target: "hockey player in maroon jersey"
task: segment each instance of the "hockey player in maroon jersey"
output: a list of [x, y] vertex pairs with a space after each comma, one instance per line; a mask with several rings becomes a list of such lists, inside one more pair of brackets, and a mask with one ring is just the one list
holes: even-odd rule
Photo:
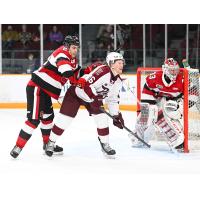
[[109, 128], [107, 115], [99, 109], [103, 104], [102, 100], [106, 98], [110, 114], [115, 117], [113, 124], [122, 130], [124, 122], [122, 115], [119, 111], [119, 92], [122, 85], [122, 81], [120, 75], [122, 72], [124, 64], [124, 60], [122, 55], [116, 52], [112, 52], [108, 54], [106, 59], [107, 65], [102, 64], [98, 64], [95, 69], [88, 74], [80, 78], [78, 82], [78, 86], [71, 86], [66, 93], [60, 111], [55, 119], [54, 123], [48, 143], [45, 151], [48, 156], [52, 156], [55, 143], [58, 137], [63, 134], [64, 130], [67, 129], [76, 115], [80, 106], [81, 105], [85, 105], [86, 108], [93, 117], [97, 127], [98, 139], [100, 143], [103, 153], [108, 157], [112, 157], [116, 154], [115, 150], [110, 147], [109, 142]]
[[[171, 148], [182, 148], [184, 139], [183, 128], [182, 115], [183, 111], [182, 100], [184, 86], [183, 81], [183, 76], [180, 72], [180, 68], [178, 62], [171, 58], [167, 58], [162, 66], [162, 71], [158, 71], [151, 74], [146, 77], [146, 81], [143, 88], [141, 96], [140, 113], [138, 116], [135, 128], [135, 132], [147, 142], [150, 140], [155, 132], [159, 132], [164, 136]], [[133, 143], [133, 146], [142, 146], [142, 144], [137, 140], [129, 135]]]
[[[31, 80], [28, 83], [26, 88], [27, 100], [27, 119], [24, 124], [23, 128], [21, 130], [17, 139], [16, 144], [10, 153], [12, 157], [16, 158], [32, 135], [33, 132], [41, 123], [40, 128], [42, 133], [43, 141], [43, 149], [45, 149], [45, 145], [47, 144], [52, 126], [53, 125], [54, 113], [52, 105], [51, 97], [57, 100], [60, 94], [62, 86], [68, 81], [75, 83], [79, 77], [80, 66], [78, 66], [76, 56], [78, 52], [79, 46], [79, 40], [77, 36], [71, 36], [69, 35], [65, 37], [63, 45], [57, 49], [50, 55], [45, 63], [37, 70], [33, 72]], [[55, 153], [63, 153], [63, 148], [56, 145], [52, 148]]]

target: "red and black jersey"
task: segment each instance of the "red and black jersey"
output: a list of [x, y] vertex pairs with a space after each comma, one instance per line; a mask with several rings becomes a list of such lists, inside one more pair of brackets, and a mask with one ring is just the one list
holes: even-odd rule
[[183, 76], [180, 72], [178, 75], [175, 82], [169, 86], [168, 87], [164, 85], [163, 79], [162, 72], [159, 71], [151, 74], [146, 77], [146, 82], [142, 91], [142, 93], [141, 100], [144, 101], [151, 103], [155, 103], [156, 99], [160, 97], [165, 97], [169, 99], [174, 99], [181, 96], [183, 93], [184, 86], [183, 81]]
[[62, 46], [57, 49], [50, 55], [45, 63], [37, 70], [33, 72], [31, 82], [30, 80], [29, 85], [36, 85], [40, 87], [41, 88], [52, 97], [56, 99], [58, 99], [59, 96], [61, 91], [61, 87], [66, 83], [68, 79], [72, 82], [73, 82], [79, 78], [79, 72], [81, 67], [77, 65], [77, 58], [72, 58], [72, 57], [69, 53], [67, 48], [63, 46]]

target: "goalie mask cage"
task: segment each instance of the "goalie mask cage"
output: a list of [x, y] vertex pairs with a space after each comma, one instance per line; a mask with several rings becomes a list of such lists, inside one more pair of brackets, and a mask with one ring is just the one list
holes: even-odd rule
[[[183, 73], [184, 89], [183, 111], [183, 119], [184, 141], [184, 152], [187, 153], [190, 151], [195, 150], [200, 150], [200, 98], [199, 77], [199, 73], [198, 69], [186, 69], [181, 68], [179, 73]], [[163, 70], [161, 69], [163, 68], [145, 68], [141, 67], [137, 69], [137, 97], [139, 101], [138, 100], [137, 106], [137, 110], [140, 110], [140, 107], [139, 103], [141, 98], [141, 94], [145, 81], [146, 76], [154, 72]]]

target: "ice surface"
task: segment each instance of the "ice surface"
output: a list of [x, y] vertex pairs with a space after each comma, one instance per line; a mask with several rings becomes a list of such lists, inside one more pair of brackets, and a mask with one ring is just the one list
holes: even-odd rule
[[[152, 149], [142, 149], [132, 148], [126, 130], [123, 131], [113, 126], [110, 120], [110, 145], [118, 152], [115, 160], [104, 159], [97, 138], [96, 129], [92, 117], [89, 117], [86, 110], [80, 110], [69, 129], [59, 138], [58, 144], [64, 147], [64, 155], [49, 158], [43, 154], [42, 145], [42, 137], [39, 129], [35, 131], [33, 135], [17, 159], [13, 160], [9, 154], [15, 143], [19, 132], [25, 119], [26, 111], [22, 109], [18, 110], [8, 110], [0, 109], [1, 138], [0, 151], [0, 200], [26, 200], [33, 199], [76, 200], [119, 199], [123, 200], [134, 199], [199, 199], [200, 163], [200, 152], [188, 154], [175, 154], [169, 151], [169, 147], [164, 143], [152, 144]], [[136, 117], [136, 113], [132, 112], [122, 112], [127, 126], [131, 129], [133, 129]]]

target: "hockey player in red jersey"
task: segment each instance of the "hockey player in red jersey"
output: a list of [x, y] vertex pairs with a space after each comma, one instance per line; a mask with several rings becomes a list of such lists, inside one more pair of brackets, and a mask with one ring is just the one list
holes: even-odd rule
[[[10, 153], [12, 157], [16, 158], [32, 135], [33, 132], [41, 123], [40, 128], [42, 133], [43, 141], [43, 149], [45, 149], [45, 145], [47, 144], [52, 126], [53, 125], [54, 113], [52, 105], [51, 97], [57, 100], [60, 94], [62, 86], [68, 81], [74, 83], [78, 80], [79, 76], [80, 66], [76, 63], [78, 62], [76, 56], [78, 52], [79, 46], [79, 40], [77, 36], [71, 36], [69, 35], [65, 37], [63, 45], [57, 49], [50, 55], [45, 63], [37, 70], [32, 73], [32, 78], [28, 83], [26, 88], [27, 100], [27, 119], [24, 124], [23, 128], [20, 131], [19, 135], [17, 139], [16, 144]], [[55, 153], [63, 153], [63, 148], [56, 145], [52, 148]]]
[[[160, 132], [166, 138], [169, 145], [173, 148], [179, 148], [183, 147], [184, 136], [183, 131], [182, 115], [183, 111], [182, 100], [184, 86], [183, 81], [183, 76], [180, 72], [180, 68], [178, 62], [171, 58], [167, 58], [162, 66], [162, 71], [158, 71], [151, 74], [146, 77], [146, 81], [143, 88], [141, 97], [140, 112], [138, 116], [135, 128], [135, 132], [147, 142], [149, 141], [155, 132]], [[141, 146], [142, 144], [134, 138], [129, 135], [133, 143], [133, 146]]]
[[96, 68], [89, 73], [80, 78], [78, 82], [78, 86], [71, 86], [66, 93], [61, 107], [60, 111], [55, 119], [54, 123], [46, 149], [46, 153], [49, 157], [53, 155], [53, 148], [58, 137], [63, 134], [64, 130], [67, 129], [76, 115], [80, 106], [81, 105], [85, 105], [86, 108], [93, 117], [97, 127], [98, 139], [100, 143], [103, 153], [108, 157], [112, 157], [116, 154], [115, 150], [110, 147], [109, 142], [109, 132], [108, 119], [106, 114], [99, 109], [103, 104], [102, 100], [106, 98], [110, 114], [115, 117], [115, 120], [113, 121], [114, 125], [121, 129], [123, 128], [124, 121], [123, 120], [122, 115], [119, 111], [119, 92], [122, 85], [122, 81], [120, 75], [122, 72], [124, 64], [124, 60], [122, 55], [116, 52], [112, 52], [108, 54], [106, 59], [107, 65], [101, 64], [97, 64]]

